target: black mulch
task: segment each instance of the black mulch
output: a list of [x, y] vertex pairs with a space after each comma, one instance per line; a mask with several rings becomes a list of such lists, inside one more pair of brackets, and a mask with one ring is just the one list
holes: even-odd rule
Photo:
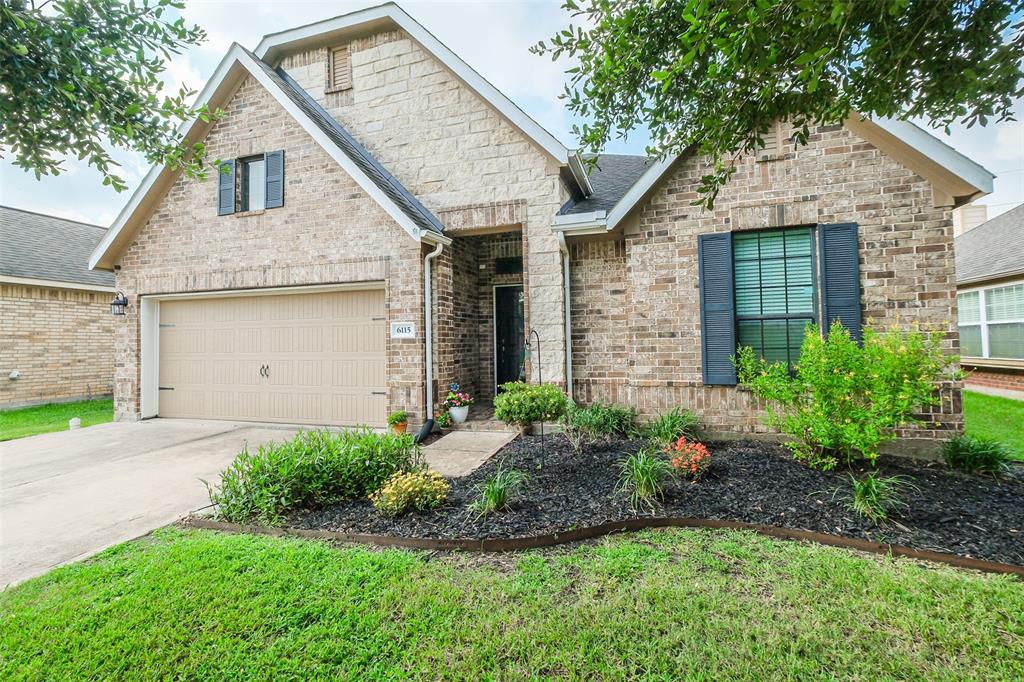
[[[815, 531], [990, 560], [1024, 565], [1024, 477], [1017, 474], [1001, 481], [949, 471], [944, 465], [883, 457], [878, 461], [881, 474], [909, 476], [917, 488], [904, 494], [909, 509], [881, 526], [861, 518], [847, 509], [842, 495], [849, 491], [849, 469], [818, 472], [794, 461], [789, 451], [777, 445], [750, 441], [710, 443], [714, 466], [699, 483], [671, 482], [664, 501], [655, 511], [632, 512], [623, 496], [615, 493], [619, 461], [642, 444], [623, 440], [592, 447], [577, 457], [562, 437], [548, 435], [546, 455], [542, 455], [537, 435], [515, 440], [471, 475], [452, 480], [452, 492], [444, 508], [391, 520], [378, 515], [367, 500], [354, 500], [326, 508], [295, 513], [286, 524], [294, 527], [345, 532], [445, 538], [486, 538], [537, 535], [628, 518], [671, 515], [742, 521]], [[466, 509], [478, 493], [478, 485], [500, 467], [514, 467], [529, 473], [529, 482], [510, 510], [479, 519]], [[837, 486], [842, 492], [833, 499]]]

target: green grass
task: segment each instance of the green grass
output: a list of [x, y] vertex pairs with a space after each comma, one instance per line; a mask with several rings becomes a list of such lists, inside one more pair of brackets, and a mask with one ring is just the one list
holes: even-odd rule
[[112, 548], [91, 561], [64, 567], [0, 594], [0, 679], [450, 679], [454, 680], [597, 679], [707, 680], [826, 679], [1022, 679], [1024, 675], [1024, 583], [1011, 577], [980, 574], [734, 532], [668, 530], [622, 535], [574, 548], [505, 555], [448, 555], [333, 547], [311, 541], [164, 529], [149, 537]]
[[67, 429], [69, 420], [74, 417], [80, 417], [83, 427], [113, 421], [113, 402], [110, 398], [66, 403], [55, 403], [5, 411], [0, 411], [0, 442], [45, 433]]
[[964, 416], [966, 433], [971, 436], [991, 438], [1003, 442], [1012, 449], [1014, 459], [1024, 461], [1024, 401], [974, 392], [964, 390]]

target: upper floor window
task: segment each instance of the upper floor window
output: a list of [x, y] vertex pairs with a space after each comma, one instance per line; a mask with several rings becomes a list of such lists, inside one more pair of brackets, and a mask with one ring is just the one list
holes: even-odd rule
[[805, 327], [817, 320], [813, 231], [808, 227], [739, 232], [733, 235], [733, 255], [735, 306], [738, 346], [750, 346], [769, 362], [785, 362], [791, 366], [798, 360]]
[[1024, 359], [1024, 283], [1020, 283], [979, 289], [958, 294], [959, 328], [962, 355], [966, 357]]
[[274, 151], [237, 160], [224, 161], [218, 178], [217, 206], [219, 215], [228, 215], [240, 211], [253, 211], [274, 208], [283, 206], [284, 194], [284, 151]]

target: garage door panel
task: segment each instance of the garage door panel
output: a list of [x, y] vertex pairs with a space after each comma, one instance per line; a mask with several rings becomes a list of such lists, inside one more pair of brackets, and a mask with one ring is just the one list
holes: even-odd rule
[[160, 416], [174, 416], [342, 425], [366, 424], [383, 426], [387, 407], [386, 392], [386, 309], [383, 289], [326, 293], [273, 295], [168, 301], [161, 303], [160, 382], [176, 390], [161, 392]]

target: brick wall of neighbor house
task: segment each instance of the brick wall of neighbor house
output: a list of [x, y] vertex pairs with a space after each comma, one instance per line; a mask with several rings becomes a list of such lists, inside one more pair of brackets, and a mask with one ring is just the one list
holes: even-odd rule
[[[557, 241], [551, 230], [551, 220], [565, 199], [557, 164], [451, 74], [440, 63], [402, 31], [390, 31], [349, 42], [352, 68], [352, 89], [326, 94], [327, 49], [314, 50], [286, 57], [281, 66], [344, 125], [408, 189], [448, 225], [487, 227], [521, 225], [525, 252], [530, 265], [525, 286], [528, 327], [537, 329], [544, 343], [543, 377], [564, 383], [564, 331], [560, 257]], [[452, 215], [461, 212], [471, 216], [464, 220]], [[489, 212], [493, 222], [482, 224]], [[515, 222], [507, 222], [513, 212]]]
[[[4, 284], [0, 284], [0, 408], [36, 403], [98, 397], [110, 395], [113, 383], [113, 354], [115, 319], [109, 312], [110, 293]], [[20, 373], [19, 380], [8, 379], [12, 369]]]
[[965, 382], [968, 389], [974, 386], [979, 386], [1024, 392], [1024, 369], [1002, 369], [969, 367], [965, 365], [968, 375]]
[[284, 207], [218, 217], [216, 177], [201, 181], [179, 178], [122, 257], [116, 283], [130, 298], [127, 323], [118, 324], [115, 413], [119, 420], [139, 417], [139, 294], [150, 294], [376, 281], [385, 281], [389, 321], [412, 321], [420, 335], [418, 339], [388, 341], [389, 410], [406, 409], [413, 424], [421, 420], [424, 364], [423, 354], [422, 255], [425, 251], [313, 141], [251, 76], [243, 83], [208, 136], [207, 145], [211, 158], [232, 158], [273, 150], [285, 150], [285, 190]]
[[[761, 408], [749, 393], [732, 387], [705, 387], [702, 382], [697, 237], [703, 233], [819, 223], [857, 222], [860, 226], [862, 304], [865, 324], [880, 329], [893, 325], [906, 328], [915, 323], [944, 330], [946, 352], [956, 355], [959, 345], [955, 322], [955, 297], [951, 210], [933, 206], [931, 185], [842, 127], [820, 127], [810, 137], [809, 146], [794, 153], [790, 142], [773, 161], [744, 160], [719, 196], [713, 214], [692, 206], [700, 178], [709, 168], [698, 159], [683, 159], [650, 197], [618, 241], [575, 244], [572, 248], [572, 285], [574, 388], [582, 401], [613, 400], [634, 405], [647, 415], [678, 404], [697, 412], [712, 431], [738, 433], [764, 432]], [[928, 428], [915, 431], [915, 438], [942, 439], [962, 428], [961, 384], [953, 382], [941, 389], [943, 403]]]

